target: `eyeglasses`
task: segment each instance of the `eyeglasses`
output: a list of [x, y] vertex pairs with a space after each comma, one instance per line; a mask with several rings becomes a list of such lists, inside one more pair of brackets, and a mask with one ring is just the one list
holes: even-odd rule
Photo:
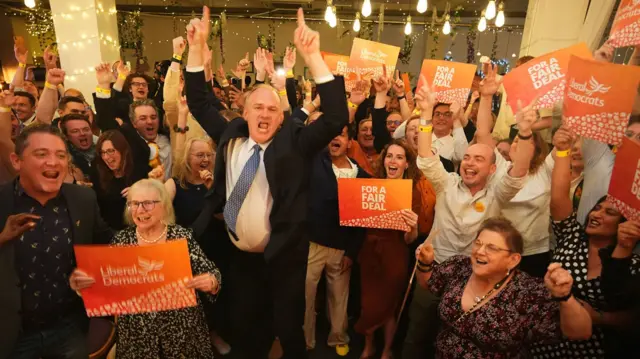
[[434, 112], [433, 117], [436, 118], [436, 117], [439, 118], [445, 117], [448, 118], [452, 116], [452, 112], [450, 111], [446, 112]]
[[493, 244], [487, 243], [485, 243], [479, 240], [475, 240], [473, 244], [473, 249], [476, 250], [480, 250], [484, 245], [486, 253], [490, 255], [494, 255], [497, 254], [502, 251], [510, 252], [511, 253], [512, 251], [508, 249], [504, 249], [497, 246]]
[[143, 209], [147, 211], [150, 211], [154, 209], [156, 204], [161, 202], [159, 201], [153, 201], [150, 200], [146, 201], [140, 201], [142, 202], [136, 201], [131, 201], [127, 203], [127, 208], [131, 211], [138, 209], [139, 209], [141, 205]]
[[100, 153], [101, 156], [107, 155], [111, 156], [115, 154], [116, 152], [117, 151], [113, 148], [112, 148], [105, 150], [101, 150]]
[[386, 121], [386, 124], [389, 125], [394, 125], [398, 126], [403, 122], [399, 120], [394, 120], [396, 121]]
[[213, 154], [209, 153], [197, 153], [195, 154], [191, 154], [191, 155], [196, 157], [197, 159], [202, 160], [206, 158], [209, 159], [213, 158]]
[[133, 87], [140, 87], [147, 88], [148, 86], [149, 85], [145, 82], [132, 82], [131, 85]]

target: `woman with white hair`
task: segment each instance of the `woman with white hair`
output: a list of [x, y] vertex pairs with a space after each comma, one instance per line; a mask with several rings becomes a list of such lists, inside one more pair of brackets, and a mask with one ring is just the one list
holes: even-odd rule
[[[118, 317], [117, 326], [118, 336], [115, 356], [120, 359], [135, 358], [213, 358], [213, 352], [205, 319], [201, 298], [205, 298], [212, 301], [219, 290], [221, 281], [220, 273], [213, 262], [206, 257], [194, 239], [191, 231], [174, 224], [175, 218], [171, 198], [160, 181], [145, 179], [137, 182], [131, 187], [127, 195], [126, 220], [130, 227], [118, 232], [111, 244], [129, 246], [134, 245], [143, 246], [163, 243], [169, 241], [187, 239], [190, 262], [194, 277], [187, 283], [187, 287], [199, 290], [198, 306], [158, 312], [122, 315]], [[81, 291], [91, 286], [96, 280], [77, 268], [69, 278], [72, 290]]]

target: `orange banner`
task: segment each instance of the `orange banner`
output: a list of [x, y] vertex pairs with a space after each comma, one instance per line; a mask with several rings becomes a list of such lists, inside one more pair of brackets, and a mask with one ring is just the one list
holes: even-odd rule
[[616, 47], [635, 46], [640, 44], [640, 1], [636, 0], [621, 0], [611, 27], [608, 43]]
[[597, 140], [604, 143], [619, 144], [622, 139], [629, 119], [640, 81], [640, 67], [620, 65], [583, 59], [575, 56], [571, 56], [566, 77], [567, 81], [563, 104], [563, 112], [565, 123], [579, 135]]
[[410, 93], [412, 93], [412, 90], [410, 81], [409, 77], [407, 73], [402, 73], [401, 78], [403, 82], [405, 91], [405, 94]]
[[616, 154], [616, 158], [608, 191], [608, 199], [613, 202], [616, 208], [629, 220], [640, 220], [640, 145], [637, 144], [625, 137]]
[[344, 178], [338, 180], [339, 211], [340, 219], [340, 225], [356, 227], [381, 228], [406, 231], [410, 229], [401, 216], [400, 209], [412, 209], [412, 181], [396, 179], [391, 180], [383, 179], [352, 179]]
[[394, 73], [400, 49], [399, 47], [362, 39], [356, 37], [353, 42], [348, 68], [355, 69], [359, 72], [363, 80], [368, 80], [377, 78], [382, 75], [382, 64], [386, 65], [387, 70], [387, 74], [391, 77]]
[[537, 57], [516, 68], [503, 77], [503, 85], [506, 91], [508, 103], [514, 113], [517, 111], [517, 101], [521, 100], [524, 106], [530, 103], [539, 95], [539, 98], [535, 108], [553, 108], [555, 103], [563, 98], [565, 90], [566, 79], [565, 78], [571, 54], [590, 59], [592, 58], [591, 52], [585, 43], [581, 43], [576, 45]]
[[[462, 107], [466, 104], [476, 70], [476, 65], [442, 60], [427, 60], [423, 61], [421, 73], [430, 85], [432, 90], [436, 95], [436, 100], [439, 102], [449, 103], [458, 102]], [[419, 80], [417, 88], [419, 89], [423, 84]]]
[[78, 268], [94, 278], [96, 282], [90, 287], [81, 292], [88, 316], [102, 316], [160, 311], [195, 306], [197, 302], [194, 290], [185, 288], [185, 284], [192, 276], [187, 244], [186, 240], [174, 240], [162, 244], [141, 246], [75, 245], [74, 249]]

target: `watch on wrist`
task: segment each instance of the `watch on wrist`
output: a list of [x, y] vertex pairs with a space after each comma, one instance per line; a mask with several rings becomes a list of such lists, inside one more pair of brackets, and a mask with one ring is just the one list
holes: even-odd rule
[[533, 136], [533, 131], [529, 134], [531, 135], [525, 136], [521, 135], [521, 134], [519, 131], [517, 135], [520, 140], [528, 140], [532, 138]]
[[572, 293], [571, 292], [565, 296], [561, 297], [552, 297], [552, 300], [556, 302], [566, 302], [572, 297]]

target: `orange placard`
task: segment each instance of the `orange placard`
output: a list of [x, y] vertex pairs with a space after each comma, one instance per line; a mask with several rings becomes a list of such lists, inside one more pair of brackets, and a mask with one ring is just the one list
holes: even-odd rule
[[340, 178], [338, 184], [340, 225], [356, 227], [381, 228], [406, 231], [410, 229], [400, 215], [400, 210], [412, 208], [412, 181], [401, 179], [356, 179]]
[[611, 27], [609, 38], [607, 42], [613, 46], [617, 47], [632, 46], [640, 45], [640, 1], [636, 0], [621, 0]]
[[566, 77], [567, 81], [563, 104], [563, 113], [566, 124], [576, 133], [582, 136], [611, 144], [619, 144], [623, 137], [625, 129], [629, 119], [640, 81], [640, 67], [619, 65], [580, 58], [573, 55], [570, 60]]
[[623, 138], [622, 143], [617, 152], [614, 166], [608, 192], [608, 198], [620, 212], [629, 220], [640, 220], [640, 146], [627, 138]]
[[348, 68], [357, 69], [363, 80], [368, 80], [377, 78], [382, 75], [382, 64], [386, 65], [387, 73], [391, 78], [394, 73], [400, 49], [399, 47], [362, 39], [356, 37], [353, 42]]
[[405, 91], [405, 94], [410, 93], [412, 93], [412, 90], [410, 81], [409, 77], [407, 73], [402, 73], [401, 78], [403, 82]]
[[84, 271], [96, 281], [91, 287], [82, 291], [82, 296], [88, 316], [102, 316], [160, 311], [195, 306], [197, 302], [194, 290], [185, 288], [185, 283], [192, 278], [192, 274], [187, 244], [187, 240], [174, 240], [162, 244], [142, 246], [75, 245], [74, 249], [78, 268]]
[[344, 73], [346, 69], [347, 65], [349, 61], [349, 56], [343, 55], [334, 54], [326, 52], [322, 54], [324, 62], [326, 63], [330, 71], [334, 73]]
[[524, 106], [530, 103], [539, 96], [537, 103], [534, 108], [552, 108], [556, 102], [562, 99], [565, 91], [566, 75], [570, 56], [574, 55], [590, 59], [592, 58], [591, 52], [585, 43], [582, 43], [537, 57], [516, 68], [503, 77], [503, 84], [506, 91], [508, 104], [515, 113], [517, 109], [517, 101], [521, 100]]
[[[421, 69], [421, 74], [431, 86], [431, 90], [436, 94], [436, 99], [438, 102], [449, 103], [457, 102], [463, 106], [466, 104], [476, 70], [476, 65], [442, 60], [424, 60]], [[419, 89], [422, 85], [421, 80], [419, 80], [417, 88]]]

